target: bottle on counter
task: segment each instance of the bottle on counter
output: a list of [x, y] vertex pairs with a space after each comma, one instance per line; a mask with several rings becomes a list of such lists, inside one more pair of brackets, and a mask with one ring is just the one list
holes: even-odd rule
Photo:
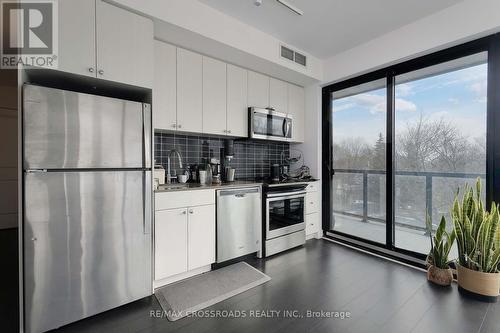
[[190, 179], [191, 177], [191, 182], [195, 183], [198, 182], [198, 165], [196, 164], [194, 164], [190, 166], [190, 170], [191, 174]]
[[206, 184], [208, 185], [212, 185], [213, 177], [212, 169], [210, 165], [211, 164], [207, 164], [206, 169], [206, 174], [207, 172], [206, 179]]

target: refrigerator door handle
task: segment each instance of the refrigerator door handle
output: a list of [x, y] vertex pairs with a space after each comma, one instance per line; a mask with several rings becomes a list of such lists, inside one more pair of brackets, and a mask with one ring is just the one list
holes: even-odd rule
[[27, 175], [28, 174], [33, 173], [46, 173], [47, 171], [47, 169], [30, 169], [26, 170]]
[[151, 203], [152, 203], [151, 180], [151, 171], [143, 171], [143, 194], [144, 198], [143, 203], [144, 201], [143, 222], [143, 230], [144, 234], [151, 234], [151, 226], [152, 222], [151, 215], [152, 208]]
[[143, 150], [144, 158], [143, 156], [144, 164], [144, 168], [151, 168], [151, 126], [152, 126], [151, 119], [151, 108], [150, 104], [143, 104], [143, 108], [142, 113], [143, 117]]

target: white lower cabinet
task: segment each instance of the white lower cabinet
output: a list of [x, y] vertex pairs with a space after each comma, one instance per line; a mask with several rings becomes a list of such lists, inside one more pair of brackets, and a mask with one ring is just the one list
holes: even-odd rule
[[318, 232], [320, 228], [319, 227], [319, 222], [320, 224], [319, 217], [319, 213], [315, 212], [315, 213], [306, 214], [305, 223], [306, 221], [306, 235], [310, 235]]
[[159, 280], [163, 278], [185, 272], [188, 268], [188, 250], [186, 245], [188, 242], [187, 214], [187, 208], [181, 208], [179, 209], [162, 210], [155, 212], [155, 280]]
[[215, 205], [208, 205], [188, 208], [188, 242], [187, 246], [188, 260], [188, 270], [195, 269], [215, 262], [216, 235], [215, 212]]
[[307, 192], [306, 197], [305, 210], [306, 214], [314, 213], [319, 211], [319, 207], [318, 192]]
[[155, 193], [155, 249], [155, 287], [187, 277], [190, 271], [205, 267], [215, 262], [216, 248], [215, 190], [199, 190], [193, 191]]
[[318, 190], [319, 186], [319, 182], [313, 182], [308, 185], [306, 190], [307, 192], [305, 200], [305, 210], [306, 236], [316, 237], [320, 237], [321, 225], [320, 203], [319, 198], [320, 193]]

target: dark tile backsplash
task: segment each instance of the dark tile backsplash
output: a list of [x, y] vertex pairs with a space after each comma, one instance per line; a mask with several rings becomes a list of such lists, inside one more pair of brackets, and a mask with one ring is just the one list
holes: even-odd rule
[[[290, 147], [290, 143], [271, 142], [246, 139], [238, 139], [234, 141], [234, 157], [230, 165], [236, 169], [235, 178], [241, 180], [251, 180], [267, 178], [270, 176], [270, 168], [272, 164], [280, 163], [281, 152], [285, 150], [285, 156], [289, 155]], [[189, 165], [201, 163], [212, 157], [220, 159], [220, 148], [224, 147], [225, 138], [191, 135], [180, 135], [168, 133], [161, 133], [157, 132], [154, 137], [154, 151], [156, 164], [160, 164], [167, 170], [167, 155], [174, 147], [182, 154], [182, 162]], [[178, 174], [180, 170], [176, 160], [172, 159], [171, 166]]]

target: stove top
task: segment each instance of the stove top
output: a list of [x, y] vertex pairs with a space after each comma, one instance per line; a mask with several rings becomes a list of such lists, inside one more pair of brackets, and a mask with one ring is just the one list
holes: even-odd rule
[[278, 181], [270, 181], [264, 182], [264, 186], [270, 187], [274, 187], [290, 185], [302, 184], [306, 184], [310, 182], [316, 181], [316, 179], [312, 178], [307, 179], [303, 179], [289, 178], [291, 179], [286, 179]]

